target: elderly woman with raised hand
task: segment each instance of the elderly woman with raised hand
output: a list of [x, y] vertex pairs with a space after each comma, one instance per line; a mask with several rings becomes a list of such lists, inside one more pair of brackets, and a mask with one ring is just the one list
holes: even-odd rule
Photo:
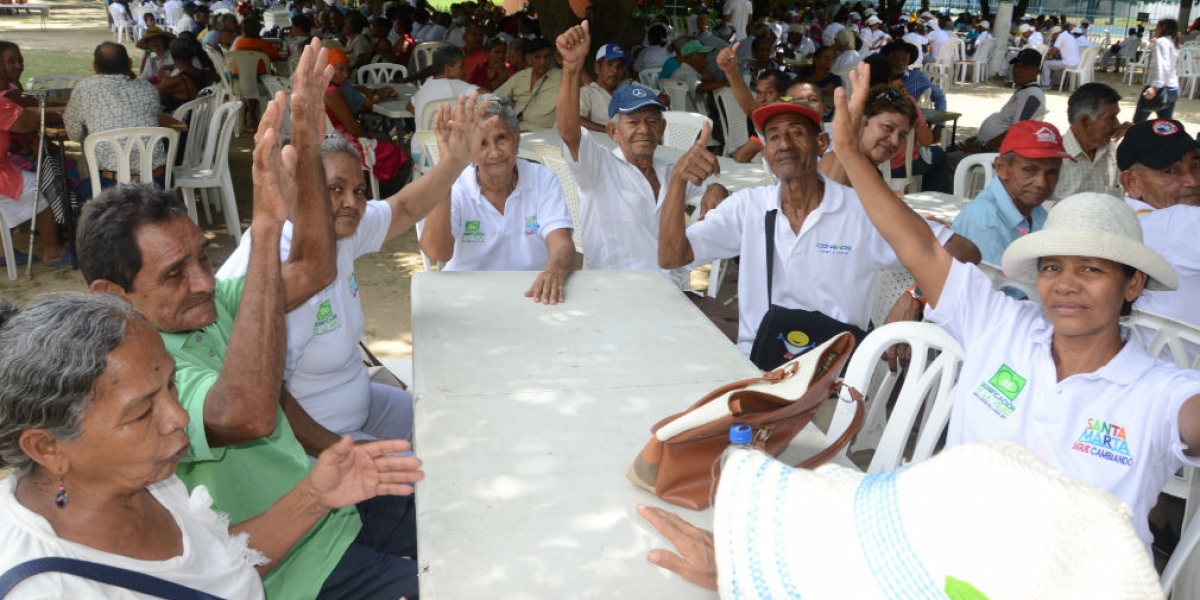
[[[418, 459], [384, 455], [408, 449], [405, 441], [372, 442], [366, 456], [346, 438], [323, 452], [312, 471], [264, 513], [233, 526], [211, 508], [212, 501], [203, 485], [189, 492], [173, 473], [190, 446], [185, 429], [190, 415], [180, 406], [174, 382], [174, 363], [157, 331], [125, 301], [106, 294], [65, 293], [46, 297], [19, 311], [6, 304], [0, 306], [0, 460], [14, 471], [0, 489], [0, 573], [36, 557], [64, 557], [131, 570], [226, 598], [263, 599], [261, 578], [328, 511], [382, 494], [410, 494], [409, 482], [421, 479]], [[19, 584], [6, 598], [65, 598], [136, 597], [115, 587], [76, 575], [55, 573], [34, 576]], [[389, 472], [384, 466], [404, 465], [407, 471]]]
[[[838, 91], [834, 145], [870, 219], [914, 277], [929, 306], [925, 314], [960, 342], [966, 351], [947, 433], [947, 446], [995, 438], [1018, 441], [1067, 474], [1110, 491], [1132, 508], [1132, 524], [1149, 549], [1151, 538], [1146, 517], [1164, 483], [1183, 464], [1200, 467], [1200, 375], [1149, 356], [1137, 342], [1124, 337], [1119, 322], [1145, 289], [1176, 289], [1177, 274], [1160, 255], [1142, 243], [1142, 230], [1132, 210], [1115, 198], [1099, 194], [1077, 194], [1056, 205], [1042, 230], [1017, 239], [1006, 250], [1001, 264], [1007, 277], [1035, 283], [1041, 303], [1018, 301], [992, 289], [991, 279], [979, 269], [952, 259], [920, 225], [921, 218], [889, 191], [875, 172], [875, 163], [852, 141], [862, 122], [867, 99], [859, 95], [849, 100]], [[856, 90], [867, 79], [866, 66], [851, 75]]]
[[420, 241], [420, 248], [430, 259], [447, 262], [443, 270], [482, 270], [541, 271], [525, 295], [540, 303], [555, 304], [564, 300], [565, 277], [574, 264], [574, 245], [571, 237], [572, 221], [556, 176], [540, 164], [516, 159], [519, 137], [516, 113], [508, 99], [487, 94], [479, 100], [485, 103], [482, 140], [474, 156], [474, 164], [463, 171], [446, 199], [428, 215]]

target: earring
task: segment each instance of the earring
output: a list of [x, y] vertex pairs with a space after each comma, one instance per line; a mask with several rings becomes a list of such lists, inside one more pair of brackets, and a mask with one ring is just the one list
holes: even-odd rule
[[56, 506], [61, 509], [65, 508], [69, 502], [69, 498], [61, 479], [60, 480], [60, 485], [54, 500]]

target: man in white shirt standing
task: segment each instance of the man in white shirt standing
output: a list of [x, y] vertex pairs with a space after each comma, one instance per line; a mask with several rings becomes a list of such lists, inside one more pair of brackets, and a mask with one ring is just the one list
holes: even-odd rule
[[[654, 155], [665, 130], [664, 107], [650, 90], [636, 85], [626, 85], [615, 90], [608, 110], [607, 134], [618, 147], [609, 150], [581, 125], [579, 114], [579, 94], [583, 63], [590, 47], [589, 23], [570, 28], [557, 38], [557, 48], [563, 59], [562, 83], [559, 88], [556, 114], [558, 131], [562, 138], [562, 152], [577, 186], [580, 203], [580, 234], [587, 268], [617, 270], [658, 268], [658, 223], [662, 202], [674, 165]], [[722, 185], [712, 184], [705, 188], [690, 186], [689, 197], [703, 194], [702, 207], [714, 206], [729, 193]], [[683, 289], [687, 286], [687, 269], [676, 269], [663, 272]]]
[[753, 8], [750, 0], [730, 0], [725, 4], [723, 13], [725, 21], [731, 25], [735, 31], [737, 40], [744, 40], [747, 36], [747, 26], [752, 17]]

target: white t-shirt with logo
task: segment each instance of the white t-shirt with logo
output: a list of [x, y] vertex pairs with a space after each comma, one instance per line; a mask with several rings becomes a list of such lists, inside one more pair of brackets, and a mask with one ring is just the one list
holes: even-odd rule
[[481, 194], [474, 165], [464, 169], [452, 187], [450, 229], [455, 240], [453, 257], [444, 266], [443, 271], [542, 271], [548, 256], [545, 237], [556, 229], [572, 229], [573, 224], [557, 177], [548, 169], [539, 164], [517, 159], [518, 179], [516, 189], [506, 199], [503, 215]]
[[1109, 491], [1132, 508], [1132, 525], [1149, 549], [1151, 538], [1146, 518], [1166, 480], [1184, 463], [1200, 467], [1200, 459], [1185, 457], [1179, 437], [1179, 410], [1186, 399], [1200, 393], [1200, 374], [1149, 356], [1135, 341], [1128, 342], [1109, 363], [1092, 373], [1074, 375], [1059, 382], [1051, 348], [1053, 328], [1036, 303], [1015, 300], [992, 289], [991, 279], [977, 268], [954, 261], [937, 306], [926, 311], [927, 317], [947, 330], [963, 347], [965, 353], [947, 433], [947, 446], [997, 439], [1017, 441], [1066, 474]]
[[1160, 253], [1175, 270], [1178, 278], [1178, 289], [1174, 291], [1144, 291], [1136, 304], [1136, 308], [1172, 317], [1200, 328], [1200, 248], [1194, 240], [1200, 229], [1200, 207], [1181, 204], [1165, 208], [1141, 212], [1139, 218], [1146, 245]]
[[[767, 300], [765, 217], [767, 210], [780, 209], [779, 184], [741, 190], [728, 197], [701, 220], [688, 227], [686, 233], [697, 264], [740, 256], [738, 289], [739, 321], [738, 348], [749, 356], [758, 327], [771, 303], [784, 307], [819, 311], [835, 319], [866, 329], [871, 316], [874, 300], [871, 294], [876, 274], [881, 270], [901, 267], [891, 247], [869, 220], [857, 196], [851, 188], [825, 179], [825, 189], [821, 203], [805, 220], [798, 235], [781, 209], [776, 215], [773, 297]], [[953, 232], [939, 224], [931, 224], [943, 244]]]
[[[361, 430], [366, 422], [370, 406], [370, 380], [357, 347], [363, 333], [365, 320], [359, 298], [359, 286], [353, 262], [362, 255], [378, 251], [385, 241], [392, 217], [391, 207], [385, 201], [369, 201], [355, 234], [337, 241], [337, 277], [334, 282], [285, 315], [287, 350], [284, 377], [287, 391], [292, 394], [314, 420], [338, 435]], [[251, 237], [244, 234], [242, 242], [218, 272], [218, 278], [231, 278], [246, 274], [252, 243]], [[280, 242], [281, 260], [287, 260], [293, 229], [290, 221], [284, 224]]]

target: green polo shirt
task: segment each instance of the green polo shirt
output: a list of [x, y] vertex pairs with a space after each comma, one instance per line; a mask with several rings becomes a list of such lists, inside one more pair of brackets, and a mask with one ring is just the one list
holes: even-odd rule
[[[238, 523], [262, 513], [306, 476], [312, 465], [281, 410], [277, 411], [277, 428], [270, 436], [234, 446], [213, 448], [208, 445], [204, 424], [204, 406], [208, 391], [218, 378], [244, 285], [244, 277], [226, 280], [217, 280], [215, 295], [217, 318], [213, 324], [199, 331], [161, 335], [168, 351], [176, 361], [176, 381], [180, 402], [191, 417], [187, 430], [191, 443], [188, 457], [179, 465], [177, 473], [190, 490], [199, 485], [206, 486], [214, 500], [213, 509], [228, 515], [231, 523]], [[315, 598], [324, 582], [358, 534], [361, 524], [355, 507], [351, 506], [330, 513], [319, 521], [263, 579], [267, 597], [286, 600]]]

